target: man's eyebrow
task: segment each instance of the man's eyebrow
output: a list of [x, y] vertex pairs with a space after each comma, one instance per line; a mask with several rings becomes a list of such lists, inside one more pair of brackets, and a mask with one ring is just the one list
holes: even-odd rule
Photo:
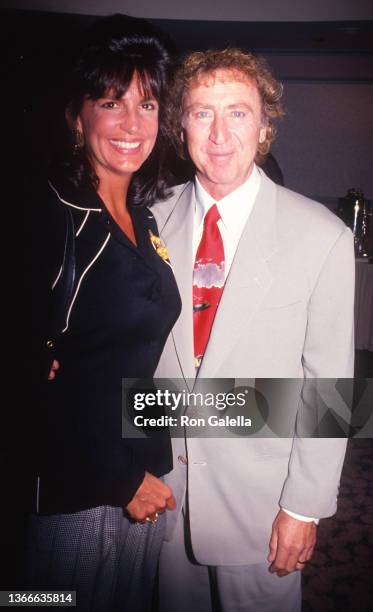
[[184, 108], [184, 112], [187, 111], [189, 111], [196, 108], [200, 108], [213, 110], [214, 109], [214, 105], [209, 104], [201, 102], [195, 102], [189, 105]]
[[227, 106], [228, 109], [240, 107], [244, 107], [250, 110], [254, 109], [253, 108], [251, 104], [247, 102], [243, 101], [240, 101], [236, 102]]
[[[201, 102], [195, 102], [185, 107], [184, 112], [188, 112], [197, 108], [213, 110], [215, 109], [215, 106], [213, 105]], [[224, 108], [231, 109], [239, 107], [243, 107], [251, 111], [253, 110], [253, 108], [251, 104], [245, 101], [238, 101], [226, 106], [227, 107]]]

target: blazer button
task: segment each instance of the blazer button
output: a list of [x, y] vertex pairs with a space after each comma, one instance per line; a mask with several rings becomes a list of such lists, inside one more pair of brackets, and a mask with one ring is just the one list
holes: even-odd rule
[[181, 464], [186, 465], [187, 465], [188, 461], [187, 462], [187, 458], [182, 455], [179, 455], [178, 458], [178, 460]]

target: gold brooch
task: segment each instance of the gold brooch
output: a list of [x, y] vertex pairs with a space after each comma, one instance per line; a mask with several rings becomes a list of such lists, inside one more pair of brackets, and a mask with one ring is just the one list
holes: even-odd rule
[[157, 236], [149, 229], [148, 231], [149, 233], [150, 240], [157, 254], [169, 265], [171, 266], [167, 248], [163, 245], [161, 239]]

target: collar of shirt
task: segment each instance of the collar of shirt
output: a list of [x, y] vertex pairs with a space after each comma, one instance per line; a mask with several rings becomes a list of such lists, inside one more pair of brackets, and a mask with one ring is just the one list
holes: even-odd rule
[[197, 177], [195, 179], [195, 197], [196, 201], [195, 210], [193, 240], [193, 257], [195, 258], [198, 246], [202, 236], [204, 217], [212, 205], [216, 203], [221, 217], [218, 223], [224, 246], [225, 260], [225, 276], [227, 276], [236, 251], [243, 230], [252, 210], [257, 195], [260, 187], [261, 178], [258, 168], [254, 165], [253, 171], [248, 179], [240, 186], [235, 190], [217, 202], [208, 193], [201, 184]]

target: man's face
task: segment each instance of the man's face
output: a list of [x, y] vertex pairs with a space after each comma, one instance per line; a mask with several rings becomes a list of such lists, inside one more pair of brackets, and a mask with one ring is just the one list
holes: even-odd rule
[[186, 93], [183, 103], [183, 137], [186, 142], [190, 156], [197, 169], [197, 176], [204, 187], [216, 200], [220, 199], [240, 186], [251, 174], [259, 142], [264, 142], [266, 135], [266, 128], [262, 121], [261, 102], [256, 85], [239, 71], [222, 69], [201, 75]]

